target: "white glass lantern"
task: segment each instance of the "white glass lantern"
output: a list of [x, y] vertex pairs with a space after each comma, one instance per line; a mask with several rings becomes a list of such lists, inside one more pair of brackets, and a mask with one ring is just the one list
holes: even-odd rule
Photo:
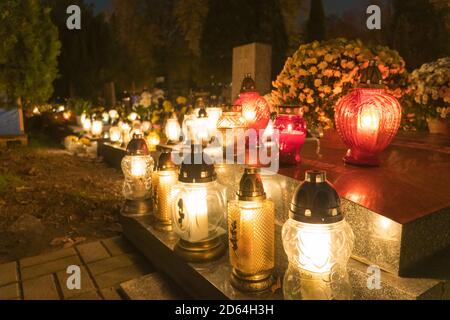
[[109, 132], [110, 140], [113, 144], [120, 145], [122, 142], [122, 132], [121, 128], [114, 124], [113, 124], [110, 129]]
[[351, 228], [345, 220], [340, 207], [340, 200], [337, 193], [330, 183], [326, 181], [326, 173], [319, 171], [307, 171], [306, 180], [295, 191], [290, 209], [290, 217], [282, 228], [283, 245], [289, 261], [289, 266], [284, 278], [283, 291], [286, 299], [297, 300], [342, 300], [351, 298], [351, 289], [347, 272], [347, 265], [353, 246], [354, 236]]
[[196, 129], [195, 121], [197, 117], [194, 113], [188, 113], [190, 114], [185, 114], [184, 117], [182, 125], [183, 143], [188, 144], [194, 141], [195, 141], [195, 127]]
[[143, 133], [147, 133], [152, 127], [152, 123], [150, 121], [146, 120], [142, 121], [141, 125], [141, 129]]
[[135, 134], [132, 140], [128, 143], [127, 150], [127, 155], [122, 160], [122, 168], [125, 178], [123, 189], [123, 194], [126, 199], [131, 200], [144, 200], [150, 198], [151, 194], [151, 180], [154, 162], [148, 150], [146, 142], [141, 134]]
[[132, 112], [128, 115], [127, 119], [132, 122], [138, 120], [139, 116], [136, 112]]
[[103, 129], [103, 124], [102, 120], [94, 120], [92, 123], [91, 130], [91, 134], [96, 137], [100, 137], [102, 135]]
[[177, 185], [172, 188], [173, 194], [172, 216], [174, 228], [180, 239], [175, 248], [175, 252], [184, 259], [191, 262], [204, 262], [213, 260], [218, 258], [225, 253], [225, 247], [224, 243], [220, 238], [225, 232], [223, 227], [226, 208], [226, 191], [225, 187], [218, 183], [215, 170], [209, 159], [205, 160], [206, 155], [196, 151], [185, 157], [181, 166]]
[[119, 123], [119, 125], [122, 131], [122, 143], [125, 145], [123, 146], [127, 146], [131, 139], [131, 125], [127, 122], [124, 121], [124, 122]]
[[179, 143], [181, 134], [181, 130], [180, 125], [177, 118], [175, 114], [174, 115], [166, 120], [165, 128], [164, 132], [167, 138], [167, 144], [175, 144]]
[[86, 119], [82, 120], [83, 131], [86, 133], [90, 133], [92, 126], [92, 122], [90, 118], [84, 118]]
[[117, 120], [119, 118], [119, 114], [117, 110], [113, 109], [112, 109], [108, 112], [109, 114], [109, 116], [111, 120]]
[[102, 120], [105, 125], [109, 123], [110, 119], [110, 117], [109, 113], [105, 111], [105, 112], [102, 113]]
[[221, 107], [210, 107], [206, 109], [206, 113], [207, 111], [209, 121], [208, 123], [209, 133], [211, 137], [215, 137], [217, 132], [217, 127], [218, 121], [222, 115], [223, 112]]
[[197, 117], [195, 121], [195, 140], [194, 140], [196, 144], [202, 144], [204, 145], [210, 142], [211, 138], [210, 121], [208, 114], [204, 108], [201, 108], [198, 112]]

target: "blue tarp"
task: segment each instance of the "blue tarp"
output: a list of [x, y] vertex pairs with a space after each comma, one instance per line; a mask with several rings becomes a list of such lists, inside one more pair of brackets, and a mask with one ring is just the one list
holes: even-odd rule
[[0, 109], [0, 135], [18, 135], [23, 133], [20, 128], [20, 117], [19, 110], [17, 109], [6, 110], [4, 109]]

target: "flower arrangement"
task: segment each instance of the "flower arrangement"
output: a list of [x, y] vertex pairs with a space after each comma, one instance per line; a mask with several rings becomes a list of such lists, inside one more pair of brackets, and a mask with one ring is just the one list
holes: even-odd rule
[[418, 113], [426, 118], [437, 119], [450, 120], [450, 57], [445, 57], [433, 62], [424, 64], [420, 68], [413, 71], [409, 77], [409, 92], [415, 103], [419, 105], [415, 110], [409, 113], [411, 118], [415, 116]]
[[405, 62], [396, 51], [383, 46], [367, 47], [359, 40], [349, 40], [341, 38], [319, 42], [315, 41], [311, 43], [301, 45], [292, 57], [288, 58], [282, 71], [273, 83], [272, 100], [275, 105], [297, 105], [302, 107], [303, 114], [307, 121], [310, 128], [321, 128], [326, 129], [334, 126], [334, 106], [338, 99], [344, 95], [358, 83], [360, 70], [367, 67], [369, 60], [376, 60], [383, 77], [384, 83], [390, 93], [399, 98], [403, 95], [406, 84], [407, 74], [405, 70]]

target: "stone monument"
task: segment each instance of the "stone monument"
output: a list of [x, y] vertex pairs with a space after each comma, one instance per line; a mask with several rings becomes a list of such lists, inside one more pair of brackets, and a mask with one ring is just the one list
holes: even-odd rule
[[270, 45], [259, 43], [253, 43], [233, 48], [232, 79], [232, 84], [231, 101], [234, 101], [237, 97], [240, 91], [242, 81], [246, 74], [251, 74], [255, 81], [257, 90], [263, 95], [269, 93], [271, 89], [271, 74], [272, 54], [272, 50]]

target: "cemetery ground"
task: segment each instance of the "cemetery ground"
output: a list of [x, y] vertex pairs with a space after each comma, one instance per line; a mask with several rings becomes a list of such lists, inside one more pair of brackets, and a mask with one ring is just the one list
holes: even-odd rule
[[117, 223], [122, 200], [121, 191], [123, 178], [120, 171], [108, 167], [100, 160], [74, 156], [63, 150], [61, 146], [43, 135], [30, 137], [30, 146], [5, 149], [0, 149], [0, 264], [85, 243], [116, 236], [121, 234], [121, 226]]

